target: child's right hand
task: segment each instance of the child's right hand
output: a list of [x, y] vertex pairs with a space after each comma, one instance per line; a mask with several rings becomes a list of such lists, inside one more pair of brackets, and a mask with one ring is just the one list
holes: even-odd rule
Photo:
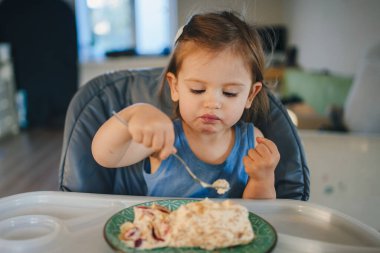
[[163, 160], [176, 151], [174, 147], [175, 134], [172, 120], [164, 113], [152, 105], [146, 104], [136, 104], [128, 107], [129, 113], [121, 112], [128, 123], [128, 129], [133, 141], [142, 144], [146, 147], [154, 151], [156, 156], [160, 159]]
[[111, 168], [127, 166], [136, 163], [149, 156], [153, 156], [163, 160], [176, 151], [173, 145], [175, 137], [173, 124], [171, 119], [165, 114], [158, 109], [151, 105], [142, 103], [129, 106], [118, 112], [118, 116], [127, 122], [127, 126], [121, 122], [114, 116], [105, 122], [98, 130], [93, 139], [92, 146], [92, 152], [95, 160], [100, 164], [105, 167]]

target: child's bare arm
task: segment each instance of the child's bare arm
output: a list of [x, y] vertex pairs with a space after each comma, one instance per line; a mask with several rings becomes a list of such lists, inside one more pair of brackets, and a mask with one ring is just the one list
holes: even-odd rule
[[99, 129], [94, 137], [92, 144], [92, 152], [95, 159], [101, 166], [112, 168], [130, 165], [138, 162], [156, 152], [161, 159], [164, 159], [173, 152], [174, 134], [173, 124], [169, 117], [158, 109], [151, 105], [142, 103], [129, 106], [117, 113], [128, 123], [128, 128], [114, 116], [105, 122]]
[[275, 182], [274, 173], [275, 169], [279, 161], [280, 157], [277, 147], [271, 140], [264, 138], [261, 132], [255, 129], [255, 132], [258, 133], [256, 140], [257, 142], [254, 149], [249, 150], [248, 155], [243, 158], [243, 162], [247, 173], [249, 175], [249, 179], [243, 194], [243, 198], [258, 199], [272, 199], [276, 198], [276, 194], [274, 186], [274, 180]]

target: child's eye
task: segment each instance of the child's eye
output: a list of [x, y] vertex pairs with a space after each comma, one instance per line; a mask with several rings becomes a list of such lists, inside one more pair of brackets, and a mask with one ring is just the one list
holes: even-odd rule
[[200, 94], [204, 92], [206, 90], [200, 89], [190, 89], [191, 92], [195, 94]]
[[237, 93], [232, 92], [228, 92], [224, 91], [223, 94], [228, 97], [236, 97], [237, 95]]

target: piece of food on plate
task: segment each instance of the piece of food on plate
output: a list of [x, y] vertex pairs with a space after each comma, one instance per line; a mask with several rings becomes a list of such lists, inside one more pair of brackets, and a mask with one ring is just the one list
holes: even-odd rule
[[121, 232], [119, 238], [122, 240], [130, 247], [145, 249], [164, 247], [168, 245], [168, 241], [170, 216], [170, 211], [166, 208], [159, 205], [154, 204], [151, 206], [137, 206], [133, 208], [135, 217], [133, 223], [129, 222], [122, 224], [121, 228]]
[[157, 205], [152, 205], [151, 207], [141, 206], [134, 207], [135, 218], [133, 223], [129, 222], [124, 223], [121, 227], [121, 233], [120, 237], [128, 246], [143, 249], [147, 249], [163, 247], [198, 247], [209, 250], [240, 245], [250, 243], [254, 238], [254, 233], [248, 218], [248, 210], [243, 206], [228, 200], [221, 202], [217, 202], [207, 199], [197, 202], [193, 202], [180, 206], [177, 210], [170, 212], [164, 207]]
[[170, 246], [175, 247], [198, 247], [209, 250], [239, 245], [249, 243], [255, 236], [248, 218], [248, 211], [244, 206], [236, 204], [230, 200], [220, 202], [216, 202], [206, 199], [204, 201], [189, 203], [180, 207], [170, 215]]

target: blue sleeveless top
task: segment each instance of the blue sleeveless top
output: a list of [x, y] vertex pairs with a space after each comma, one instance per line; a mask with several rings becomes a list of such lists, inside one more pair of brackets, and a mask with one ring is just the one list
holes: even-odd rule
[[182, 121], [178, 119], [173, 122], [176, 136], [175, 145], [178, 154], [189, 166], [195, 175], [202, 180], [211, 184], [218, 179], [224, 179], [229, 182], [231, 189], [224, 194], [220, 195], [212, 188], [204, 188], [191, 177], [177, 158], [170, 156], [161, 162], [160, 166], [155, 173], [150, 174], [150, 167], [149, 158], [144, 160], [144, 170], [143, 174], [146, 182], [148, 196], [172, 197], [217, 198], [241, 198], [244, 190], [247, 183], [248, 177], [243, 164], [243, 157], [247, 155], [249, 149], [254, 148], [254, 132], [253, 124], [240, 121], [234, 126], [235, 132], [235, 143], [228, 157], [223, 163], [215, 165], [206, 163], [197, 158], [190, 148], [182, 127]]

